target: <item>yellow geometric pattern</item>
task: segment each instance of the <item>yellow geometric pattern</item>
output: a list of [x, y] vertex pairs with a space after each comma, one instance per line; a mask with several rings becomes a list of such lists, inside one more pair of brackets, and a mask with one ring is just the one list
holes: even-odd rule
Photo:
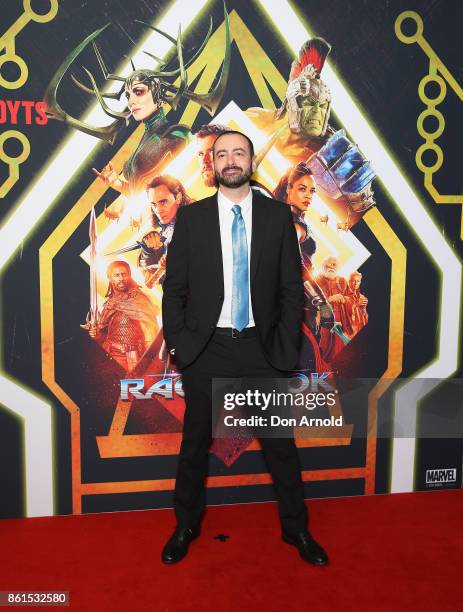
[[[395, 32], [400, 41], [406, 44], [417, 43], [429, 59], [429, 72], [421, 80], [418, 87], [418, 93], [421, 100], [426, 106], [425, 110], [421, 112], [417, 120], [417, 129], [419, 134], [425, 141], [418, 149], [416, 153], [416, 165], [424, 175], [424, 185], [436, 204], [463, 204], [463, 194], [447, 195], [441, 194], [433, 183], [433, 175], [440, 169], [444, 162], [444, 154], [442, 148], [434, 142], [443, 134], [445, 127], [445, 119], [441, 111], [435, 108], [445, 100], [447, 93], [447, 83], [463, 103], [463, 89], [430, 45], [423, 35], [424, 29], [423, 21], [420, 15], [413, 11], [404, 11], [397, 18], [395, 24]], [[416, 30], [414, 34], [406, 35], [401, 28], [405, 20], [411, 20], [415, 22]], [[436, 126], [434, 131], [426, 131], [425, 122], [428, 118], [436, 119]], [[438, 90], [436, 97], [430, 97], [426, 92], [428, 84], [434, 84]], [[435, 161], [430, 165], [425, 164], [423, 157], [429, 151], [435, 155]], [[461, 229], [461, 238], [463, 241], [463, 206], [462, 206]]]
[[[32, 0], [23, 0], [23, 12], [4, 34], [0, 38], [0, 52], [5, 48], [5, 52], [0, 58], [0, 87], [8, 89], [16, 89], [22, 86], [26, 82], [28, 75], [28, 68], [24, 59], [16, 53], [16, 36], [32, 21], [39, 23], [47, 23], [54, 19], [58, 10], [58, 0], [48, 0], [49, 4], [49, 9], [46, 13], [40, 14], [33, 10], [31, 4]], [[7, 62], [15, 63], [19, 71], [19, 77], [14, 81], [9, 81], [1, 75], [1, 67]]]
[[[48, 0], [50, 5], [48, 11], [42, 14], [35, 12], [31, 6], [31, 0], [23, 0], [23, 12], [20, 16], [0, 38], [0, 51], [6, 50], [0, 57], [0, 87], [11, 90], [21, 88], [28, 79], [28, 67], [24, 59], [16, 53], [16, 36], [32, 21], [39, 23], [47, 23], [56, 17], [58, 9], [58, 0]], [[19, 167], [28, 157], [30, 153], [30, 144], [28, 138], [22, 133], [17, 130], [9, 130], [0, 134], [0, 160], [8, 165], [9, 171], [9, 176], [0, 186], [0, 198], [4, 198], [19, 179]], [[22, 148], [21, 152], [17, 157], [12, 157], [6, 154], [4, 148], [5, 142], [13, 138], [18, 141]], [[15, 64], [19, 72], [17, 79], [13, 81], [7, 80], [2, 74], [2, 66], [8, 62]]]
[[393, 383], [400, 374], [403, 366], [403, 342], [405, 309], [406, 267], [407, 255], [405, 247], [377, 208], [369, 209], [363, 219], [391, 259], [391, 280], [389, 318], [388, 365], [375, 386], [369, 393], [368, 406], [367, 441], [366, 463], [365, 494], [373, 494], [375, 490], [375, 478], [376, 456], [378, 403], [381, 397]]
[[[0, 198], [4, 198], [19, 179], [20, 175], [19, 170], [19, 165], [26, 161], [30, 153], [30, 143], [27, 137], [22, 133], [17, 130], [8, 130], [0, 134], [0, 160], [8, 165], [9, 169], [9, 176], [0, 186]], [[14, 157], [9, 156], [5, 151], [4, 148], [5, 143], [11, 139], [15, 139], [22, 145], [22, 151], [18, 156]]]

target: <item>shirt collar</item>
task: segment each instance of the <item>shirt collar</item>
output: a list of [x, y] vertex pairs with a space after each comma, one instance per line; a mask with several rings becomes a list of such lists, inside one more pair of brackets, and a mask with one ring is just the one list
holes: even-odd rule
[[217, 198], [218, 204], [220, 209], [227, 211], [231, 211], [232, 207], [236, 204], [241, 205], [242, 213], [244, 214], [248, 213], [251, 208], [252, 204], [252, 192], [251, 187], [248, 193], [244, 199], [240, 202], [233, 202], [226, 197], [219, 189], [217, 193]]

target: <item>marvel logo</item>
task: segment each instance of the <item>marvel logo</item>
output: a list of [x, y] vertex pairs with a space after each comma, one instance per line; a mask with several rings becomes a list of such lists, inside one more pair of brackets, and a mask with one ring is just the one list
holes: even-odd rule
[[456, 482], [457, 471], [455, 467], [450, 469], [434, 469], [426, 470], [426, 484], [432, 484], [447, 483]]

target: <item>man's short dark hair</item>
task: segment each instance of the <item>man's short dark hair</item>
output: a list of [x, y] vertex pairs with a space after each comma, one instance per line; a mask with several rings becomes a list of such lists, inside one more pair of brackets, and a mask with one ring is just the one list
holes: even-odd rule
[[214, 143], [213, 147], [212, 148], [213, 153], [215, 152], [215, 148], [217, 141], [218, 139], [219, 141], [220, 136], [232, 134], [236, 134], [241, 136], [245, 138], [248, 143], [250, 154], [252, 158], [254, 155], [254, 148], [253, 144], [251, 140], [248, 136], [237, 130], [227, 130], [227, 131], [220, 135], [218, 137]]
[[208, 124], [201, 126], [197, 133], [196, 132], [196, 137], [201, 139], [211, 135], [220, 135], [227, 132], [231, 131], [229, 127], [221, 124]]

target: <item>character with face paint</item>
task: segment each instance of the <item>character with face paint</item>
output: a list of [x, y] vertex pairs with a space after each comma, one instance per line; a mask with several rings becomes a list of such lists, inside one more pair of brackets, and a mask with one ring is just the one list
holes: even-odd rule
[[273, 193], [274, 199], [285, 202], [290, 205], [297, 234], [298, 235], [303, 262], [306, 267], [311, 268], [311, 259], [316, 249], [316, 245], [304, 216], [309, 206], [311, 205], [313, 196], [316, 192], [316, 184], [311, 171], [302, 161], [296, 166], [289, 168], [287, 172], [283, 175]]
[[302, 264], [302, 273], [304, 284], [304, 322], [302, 328], [302, 340], [298, 365], [298, 369], [305, 371], [323, 371], [325, 364], [321, 356], [319, 345], [321, 326], [331, 329], [335, 322], [333, 311], [325, 296], [313, 277], [312, 270], [312, 258], [316, 250], [316, 243], [311, 234], [310, 229], [305, 219], [305, 213], [311, 204], [316, 191], [316, 184], [310, 169], [301, 161], [295, 167], [290, 167], [280, 180], [273, 193], [273, 197], [290, 205], [293, 215], [293, 220], [299, 241]]

